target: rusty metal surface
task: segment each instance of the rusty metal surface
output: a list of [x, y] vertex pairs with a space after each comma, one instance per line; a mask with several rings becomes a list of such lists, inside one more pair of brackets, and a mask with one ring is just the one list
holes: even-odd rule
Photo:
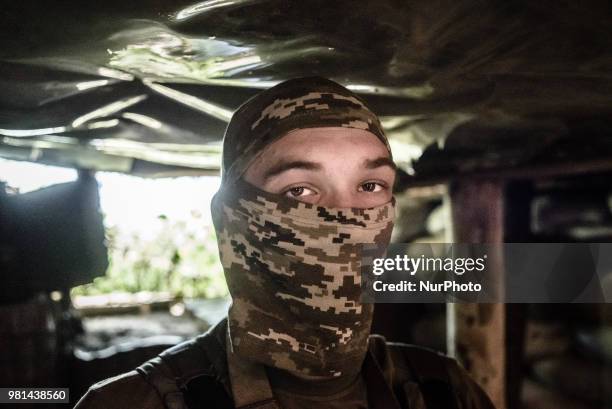
[[[530, 156], [549, 146], [550, 139], [567, 133], [569, 120], [609, 117], [612, 110], [612, 39], [608, 31], [612, 21], [612, 5], [607, 1], [553, 2], [449, 0], [402, 2], [394, 0], [354, 2], [236, 0], [210, 0], [199, 2], [148, 0], [89, 3], [67, 0], [44, 5], [32, 0], [3, 7], [0, 46], [0, 156], [123, 172], [155, 173], [177, 168], [185, 172], [217, 170], [220, 139], [228, 117], [239, 104], [259, 90], [290, 77], [319, 74], [336, 80], [363, 94], [382, 119], [393, 141], [397, 159], [407, 171], [428, 145], [441, 144], [459, 127], [478, 130], [519, 129], [504, 142], [508, 150], [497, 164], [508, 168], [517, 161], [515, 148], [525, 146], [524, 135], [536, 131]], [[471, 149], [470, 166], [500, 159]], [[472, 144], [480, 148], [494, 137], [489, 136]]]

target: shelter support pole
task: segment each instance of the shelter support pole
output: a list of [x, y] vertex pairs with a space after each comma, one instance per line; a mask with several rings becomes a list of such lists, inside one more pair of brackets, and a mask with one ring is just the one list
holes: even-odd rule
[[[499, 303], [489, 304], [456, 303], [447, 305], [447, 345], [449, 354], [457, 358], [475, 380], [488, 394], [498, 409], [509, 409], [507, 398], [508, 370], [506, 337], [507, 321], [506, 305]], [[463, 180], [450, 183], [447, 198], [450, 209], [452, 228], [451, 242], [460, 243], [504, 243], [504, 182], [499, 180]], [[489, 255], [487, 266], [501, 272], [503, 265], [502, 254]], [[499, 291], [503, 291], [503, 281], [496, 275], [487, 285]]]

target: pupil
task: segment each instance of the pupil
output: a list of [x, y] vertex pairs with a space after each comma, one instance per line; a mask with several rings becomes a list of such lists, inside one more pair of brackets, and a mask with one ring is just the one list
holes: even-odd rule
[[370, 182], [363, 185], [365, 191], [366, 191], [370, 192], [374, 190], [374, 183], [373, 183]]
[[302, 194], [304, 188], [300, 187], [296, 187], [291, 189], [291, 193], [295, 196], [298, 196]]

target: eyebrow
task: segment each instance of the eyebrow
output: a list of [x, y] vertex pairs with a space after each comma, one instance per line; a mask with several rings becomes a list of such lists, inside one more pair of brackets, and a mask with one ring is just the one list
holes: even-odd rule
[[295, 169], [310, 170], [318, 171], [322, 169], [322, 165], [318, 163], [309, 161], [294, 160], [296, 161], [279, 162], [267, 170], [264, 174], [264, 180], [268, 180], [270, 178], [278, 175], [284, 172]]
[[[279, 162], [270, 168], [264, 173], [263, 177], [265, 181], [284, 172], [296, 169], [316, 171], [320, 170], [324, 167], [319, 163], [310, 161], [295, 160], [293, 161]], [[387, 166], [394, 170], [398, 169], [396, 165], [389, 157], [380, 157], [375, 159], [367, 159], [363, 162], [365, 169], [375, 169], [380, 167]]]
[[378, 168], [383, 166], [387, 166], [393, 169], [393, 170], [397, 170], [397, 167], [395, 163], [390, 158], [385, 156], [386, 157], [381, 157], [374, 159], [368, 159], [364, 160], [364, 164], [365, 168], [369, 169], [373, 169]]

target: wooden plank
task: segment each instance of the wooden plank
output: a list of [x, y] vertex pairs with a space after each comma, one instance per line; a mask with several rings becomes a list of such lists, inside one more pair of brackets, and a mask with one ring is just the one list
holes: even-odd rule
[[[447, 340], [449, 353], [455, 356], [478, 383], [482, 386], [498, 409], [508, 409], [506, 397], [507, 372], [506, 351], [506, 310], [504, 304], [463, 304], [448, 304], [448, 316]], [[461, 243], [502, 243], [504, 239], [504, 186], [502, 181], [488, 180], [469, 181], [465, 180], [450, 183], [447, 199], [450, 205], [452, 225], [452, 242]], [[501, 272], [503, 263], [501, 254], [489, 254], [488, 267]], [[503, 291], [503, 282], [496, 275], [486, 284], [487, 288]]]
[[578, 162], [569, 162], [545, 164], [537, 164], [525, 165], [496, 169], [483, 169], [472, 171], [458, 172], [451, 174], [424, 176], [411, 176], [406, 174], [400, 175], [399, 184], [402, 190], [417, 187], [424, 187], [446, 183], [453, 183], [455, 181], [462, 184], [474, 181], [484, 182], [485, 181], [527, 179], [531, 180], [546, 179], [557, 176], [566, 176], [606, 172], [612, 171], [612, 158], [604, 158], [602, 159], [594, 159]]

